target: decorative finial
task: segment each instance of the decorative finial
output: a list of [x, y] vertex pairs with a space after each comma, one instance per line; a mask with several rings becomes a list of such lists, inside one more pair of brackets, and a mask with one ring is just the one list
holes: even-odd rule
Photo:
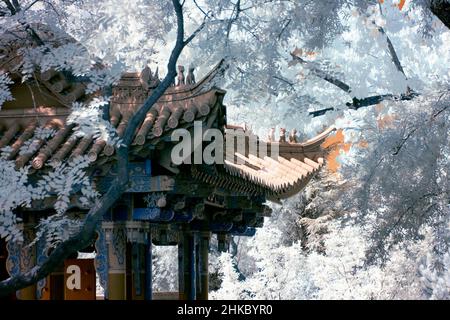
[[195, 84], [195, 77], [193, 72], [195, 68], [191, 65], [188, 70], [188, 73], [186, 77], [186, 84]]
[[177, 84], [178, 86], [186, 84], [185, 83], [185, 78], [184, 73], [185, 69], [184, 66], [180, 65], [178, 65], [178, 76], [177, 78], [178, 82]]
[[286, 142], [286, 129], [284, 128], [280, 128], [280, 134], [279, 141], [280, 143], [285, 142]]
[[298, 139], [296, 133], [297, 135], [297, 131], [294, 127], [294, 129], [292, 129], [289, 135], [289, 142], [292, 143], [297, 143], [298, 141]]
[[152, 74], [151, 69], [147, 66], [145, 66], [141, 72], [140, 75], [140, 81], [142, 86], [147, 90], [149, 87], [150, 82], [152, 78]]
[[268, 142], [274, 142], [275, 140], [275, 128], [271, 128], [269, 131], [268, 136]]

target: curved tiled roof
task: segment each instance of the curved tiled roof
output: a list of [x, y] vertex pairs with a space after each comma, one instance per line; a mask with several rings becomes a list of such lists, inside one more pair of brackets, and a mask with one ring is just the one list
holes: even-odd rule
[[[14, 102], [15, 106], [0, 109], [0, 148], [10, 146], [9, 159], [15, 161], [17, 169], [29, 164], [37, 171], [49, 165], [66, 161], [80, 155], [87, 155], [92, 162], [110, 161], [116, 149], [104, 140], [90, 136], [79, 137], [74, 126], [66, 121], [70, 111], [66, 106], [70, 106], [74, 101], [87, 101], [95, 95], [85, 95], [86, 84], [78, 81], [72, 82], [66, 74], [51, 69], [36, 75], [31, 87], [35, 86], [35, 95], [43, 94], [43, 101], [50, 102], [42, 106], [21, 105], [20, 99]], [[263, 194], [269, 199], [275, 201], [291, 196], [301, 191], [324, 164], [325, 151], [320, 145], [335, 128], [330, 128], [311, 139], [301, 143], [277, 142], [267, 142], [267, 151], [278, 150], [277, 156], [259, 156], [255, 152], [234, 150], [231, 159], [225, 159], [223, 165], [216, 165], [214, 170], [195, 165], [190, 167], [193, 177], [216, 187], [229, 189], [246, 194], [259, 195]], [[155, 145], [176, 128], [187, 128], [193, 125], [194, 120], [201, 120], [210, 128], [217, 119], [216, 125], [222, 129], [226, 122], [224, 107], [222, 103], [225, 92], [215, 86], [215, 80], [227, 67], [222, 60], [215, 68], [200, 81], [196, 82], [192, 68], [184, 77], [184, 67], [180, 66], [177, 84], [173, 84], [150, 109], [140, 127], [135, 131], [132, 152], [139, 153], [148, 145]], [[120, 137], [124, 133], [129, 120], [159, 83], [158, 71], [153, 73], [147, 66], [142, 72], [124, 73], [118, 83], [113, 87], [108, 119]], [[19, 63], [21, 45], [31, 45], [13, 37], [4, 37], [0, 42], [0, 69], [18, 77], [20, 73], [16, 68]], [[41, 38], [50, 41], [55, 45], [74, 42], [70, 37], [58, 37], [42, 25], [35, 28]], [[54, 133], [49, 137], [36, 134], [38, 129], [51, 129]]]
[[[14, 28], [3, 32], [0, 37], [0, 71], [7, 72], [13, 77], [18, 78], [22, 77], [23, 53], [23, 48], [33, 48], [39, 45], [21, 25]], [[34, 73], [34, 78], [42, 85], [42, 89], [47, 91], [63, 105], [69, 106], [84, 96], [86, 87], [85, 83], [71, 81], [66, 73], [51, 69], [41, 72]], [[75, 39], [64, 33], [53, 30], [47, 26], [42, 24], [32, 24], [33, 30], [39, 39], [47, 45], [53, 47], [58, 47], [69, 44], [76, 44], [80, 50], [87, 50], [77, 43]], [[100, 65], [95, 66], [100, 68]]]
[[[115, 151], [113, 146], [107, 144], [105, 140], [97, 139], [92, 136], [79, 137], [73, 126], [65, 122], [70, 111], [63, 107], [40, 107], [36, 108], [20, 108], [0, 110], [0, 148], [10, 146], [9, 160], [15, 160], [17, 169], [29, 163], [36, 169], [41, 169], [47, 164], [56, 163], [82, 155], [88, 155], [89, 159], [94, 162], [101, 156], [111, 157]], [[225, 92], [214, 87], [210, 88], [205, 85], [213, 77], [223, 65], [219, 64], [201, 83], [174, 86], [170, 88], [149, 111], [145, 119], [136, 132], [133, 145], [142, 146], [147, 143], [151, 143], [162, 136], [166, 132], [179, 127], [184, 127], [192, 125], [194, 120], [204, 121], [216, 115], [217, 109], [221, 104]], [[109, 120], [116, 129], [119, 136], [123, 134], [130, 118], [137, 110], [151, 92], [151, 88], [146, 88], [140, 84], [142, 74], [125, 74], [117, 86], [113, 87], [113, 95], [109, 112]], [[38, 127], [55, 130], [55, 134], [49, 139], [37, 138], [36, 131]], [[27, 152], [20, 151], [24, 145], [33, 145]]]
[[276, 201], [287, 198], [301, 191], [318, 171], [323, 167], [326, 150], [321, 146], [324, 141], [336, 128], [330, 127], [313, 138], [302, 143], [276, 142], [266, 142], [268, 150], [274, 149], [278, 150], [278, 155], [263, 156], [259, 156], [256, 151], [252, 153], [248, 150], [234, 152], [234, 156], [224, 160], [224, 174], [218, 170], [213, 172], [199, 169], [194, 169], [193, 173], [196, 178], [220, 188], [230, 188], [237, 191], [251, 195], [264, 194], [269, 200]]

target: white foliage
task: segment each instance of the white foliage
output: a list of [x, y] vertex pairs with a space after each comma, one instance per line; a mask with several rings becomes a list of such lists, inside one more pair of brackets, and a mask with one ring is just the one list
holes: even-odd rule
[[[367, 230], [356, 225], [341, 224], [339, 220], [328, 225], [329, 232], [325, 239], [326, 253], [313, 252], [306, 254], [298, 244], [286, 246], [280, 243], [276, 224], [270, 224], [268, 229], [262, 229], [257, 238], [258, 242], [248, 241], [235, 259], [228, 254], [221, 255], [217, 261], [215, 268], [219, 270], [222, 282], [220, 289], [211, 293], [212, 299], [380, 299], [425, 299], [429, 297], [437, 299], [448, 299], [448, 254], [443, 257], [441, 271], [420, 262], [433, 251], [431, 244], [433, 237], [430, 233], [424, 233], [424, 240], [416, 241], [406, 241], [395, 246], [384, 264], [366, 265], [365, 253], [370, 243]], [[247, 266], [245, 272], [246, 279], [240, 281], [235, 265], [238, 258], [240, 270], [246, 264], [253, 265], [253, 269]]]
[[423, 285], [427, 293], [431, 299], [444, 300], [450, 300], [450, 250], [444, 254], [440, 263], [441, 264], [439, 268], [433, 267], [429, 260], [425, 265], [421, 265], [420, 272], [422, 279]]
[[120, 78], [123, 71], [124, 67], [123, 63], [117, 61], [110, 67], [97, 70], [95, 69], [91, 70], [87, 75], [90, 81], [87, 86], [86, 92], [87, 94], [95, 92], [101, 89], [116, 83]]
[[58, 214], [63, 214], [69, 206], [70, 202], [70, 196], [76, 191], [80, 191], [84, 197], [79, 198], [87, 204], [91, 203], [99, 194], [94, 190], [90, 180], [90, 177], [86, 175], [86, 170], [90, 164], [90, 159], [86, 156], [78, 156], [71, 160], [71, 161], [58, 164], [47, 174], [39, 181], [35, 189], [34, 197], [37, 199], [42, 199], [44, 194], [53, 194], [57, 195], [57, 199], [54, 208]]
[[21, 71], [23, 76], [22, 81], [30, 79], [37, 68], [42, 72], [52, 69], [59, 71], [67, 71], [76, 77], [83, 77], [87, 83], [86, 93], [92, 93], [115, 83], [120, 79], [120, 76], [124, 69], [124, 64], [119, 61], [114, 61], [110, 66], [104, 65], [100, 66], [98, 62], [98, 58], [89, 53], [84, 46], [78, 43], [68, 43], [54, 47], [47, 45], [40, 46], [32, 48], [21, 48], [20, 52], [22, 59]]
[[214, 270], [214, 266], [218, 270], [220, 278], [222, 282], [219, 290], [211, 292], [209, 297], [212, 299], [235, 300], [239, 300], [243, 298], [243, 292], [245, 289], [244, 283], [243, 283], [238, 280], [239, 276], [236, 271], [233, 265], [235, 262], [229, 253], [222, 253], [216, 261], [216, 266], [213, 265], [211, 266]]
[[9, 153], [3, 150], [0, 159], [0, 194], [2, 195], [0, 198], [0, 237], [7, 240], [18, 241], [23, 241], [23, 236], [19, 229], [17, 224], [21, 220], [15, 215], [14, 210], [20, 206], [30, 206], [32, 195], [32, 189], [28, 184], [28, 173], [29, 167], [25, 167], [18, 170], [15, 169], [15, 163], [6, 159]]
[[178, 250], [177, 246], [152, 246], [152, 258], [153, 269], [152, 273], [153, 279], [153, 288], [154, 292], [173, 292], [178, 291], [178, 272], [177, 274], [178, 266]]
[[109, 103], [108, 98], [102, 97], [96, 97], [88, 104], [76, 102], [72, 104], [72, 111], [67, 120], [67, 123], [76, 125], [74, 129], [79, 136], [90, 136], [104, 140], [110, 144], [116, 145], [120, 144], [120, 140], [115, 129], [110, 122], [103, 119], [103, 107]]
[[40, 220], [37, 229], [36, 236], [33, 242], [29, 245], [33, 245], [42, 238], [44, 241], [46, 248], [54, 248], [60, 243], [68, 239], [73, 235], [79, 231], [82, 226], [83, 221], [79, 219], [73, 219], [60, 214], [56, 214]]
[[[185, 1], [186, 34], [195, 30], [205, 17], [200, 8], [209, 15], [204, 29], [181, 56], [180, 62], [198, 66], [200, 74], [225, 56], [231, 64], [223, 86], [228, 92], [226, 99], [229, 121], [252, 123], [259, 136], [265, 136], [269, 128], [296, 128], [307, 138], [333, 122], [344, 129], [347, 142], [367, 141], [369, 146], [365, 151], [352, 146], [349, 153], [341, 156], [343, 178], [353, 183], [350, 192], [338, 190], [339, 197], [327, 187], [314, 185], [322, 195], [313, 197], [314, 190], [307, 188], [306, 198], [315, 198], [303, 209], [321, 213], [316, 219], [317, 224], [309, 229], [311, 241], [304, 246], [321, 252], [305, 253], [294, 233], [301, 208], [287, 203], [252, 239], [242, 240], [238, 256], [222, 255], [212, 266], [221, 271], [222, 287], [210, 295], [214, 298], [245, 299], [306, 299], [310, 298], [351, 299], [377, 299], [448, 298], [449, 266], [448, 237], [442, 231], [442, 223], [449, 214], [448, 198], [449, 130], [448, 97], [435, 93], [449, 88], [450, 33], [423, 9], [429, 4], [426, 0], [408, 1], [402, 11], [390, 4], [358, 0], [294, 1], [273, 1], [255, 0], [238, 2], [227, 0]], [[0, 28], [5, 29], [20, 25], [19, 18], [31, 23], [45, 23], [55, 31], [66, 30], [81, 44], [66, 43], [58, 47], [50, 44], [21, 50], [23, 62], [18, 67], [25, 81], [30, 80], [35, 72], [51, 69], [70, 72], [87, 83], [87, 93], [95, 92], [114, 83], [125, 68], [138, 70], [147, 64], [160, 67], [161, 75], [175, 37], [173, 9], [169, 1], [150, 0], [64, 1], [45, 2], [24, 0], [23, 4], [33, 4], [17, 16], [0, 18]], [[80, 220], [72, 220], [66, 213], [73, 191], [82, 192], [81, 200], [87, 207], [98, 195], [92, 188], [86, 171], [90, 162], [85, 156], [57, 166], [40, 180], [30, 184], [27, 167], [15, 171], [15, 163], [2, 154], [0, 161], [0, 236], [10, 240], [21, 240], [14, 210], [50, 196], [56, 196], [55, 214], [40, 221], [37, 236], [53, 246], [67, 238], [80, 227]], [[75, 103], [69, 121], [80, 135], [98, 137], [114, 145], [120, 143], [115, 130], [101, 115], [108, 98], [97, 98], [89, 104]], [[353, 111], [342, 111], [350, 98], [386, 93], [403, 94], [408, 86], [424, 94], [422, 98], [406, 103], [387, 102], [381, 111], [374, 107]], [[351, 97], [299, 65], [289, 67], [290, 53], [296, 47], [303, 48], [304, 59], [352, 86]], [[155, 277], [155, 285], [162, 290], [176, 289], [175, 262], [156, 248], [154, 265], [160, 275]], [[382, 26], [394, 45], [407, 77], [394, 68], [385, 37], [377, 28]], [[19, 150], [21, 154], [34, 152], [40, 139], [49, 139], [54, 132], [41, 130]], [[8, 86], [11, 82], [6, 74], [0, 72], [0, 104], [12, 98]], [[337, 110], [315, 120], [307, 116], [308, 111], [331, 106]], [[374, 247], [385, 254], [380, 259], [367, 263], [367, 255]], [[344, 216], [354, 224], [329, 223], [335, 215]], [[382, 128], [377, 124], [388, 116], [393, 119], [392, 126]], [[432, 229], [430, 234], [422, 232], [424, 224]]]
[[26, 140], [21, 147], [20, 146], [19, 153], [20, 155], [27, 154], [33, 154], [38, 150], [41, 145], [42, 140], [46, 141], [47, 140], [55, 135], [56, 131], [55, 129], [43, 127], [42, 126], [37, 128], [36, 128], [34, 132], [34, 136], [30, 139]]
[[12, 81], [7, 74], [1, 71], [0, 72], [0, 109], [1, 111], [1, 107], [5, 101], [9, 101], [13, 100], [9, 87], [9, 85], [13, 83]]

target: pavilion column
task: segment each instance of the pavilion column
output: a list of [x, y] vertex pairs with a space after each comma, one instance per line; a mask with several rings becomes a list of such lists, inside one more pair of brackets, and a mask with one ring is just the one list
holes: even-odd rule
[[209, 284], [209, 245], [211, 234], [210, 232], [205, 231], [200, 233], [199, 246], [199, 251], [198, 253], [199, 257], [199, 261], [198, 265], [199, 273], [197, 277], [199, 285], [199, 292], [197, 292], [197, 300], [208, 300]]
[[110, 241], [106, 241], [106, 236], [105, 231], [100, 224], [97, 229], [97, 238], [95, 244], [96, 251], [95, 262], [95, 266], [96, 272], [99, 277], [100, 284], [104, 289], [104, 299], [109, 300], [108, 276], [109, 270], [109, 257], [108, 250]]
[[[148, 266], [147, 261], [148, 257], [148, 253], [150, 253], [150, 265], [149, 276], [151, 282], [151, 245], [148, 252], [148, 238], [150, 227], [148, 223], [141, 221], [126, 221], [127, 238], [130, 243], [131, 241], [131, 255], [130, 264], [128, 268], [131, 276], [128, 283], [130, 287], [128, 291], [131, 292], [130, 296], [126, 298], [129, 300], [142, 300], [146, 298], [147, 281], [149, 280], [146, 274]], [[151, 287], [150, 289], [150, 297], [151, 295]]]
[[190, 232], [189, 237], [189, 284], [188, 289], [189, 287], [188, 299], [191, 300], [195, 300], [196, 298], [196, 290], [197, 268], [197, 255], [196, 248], [197, 236], [197, 232]]
[[179, 233], [178, 242], [178, 282], [179, 300], [186, 300], [185, 292], [184, 271], [184, 264], [186, 259], [185, 252], [185, 245], [186, 245], [184, 237], [184, 231], [180, 231]]
[[[36, 246], [28, 246], [29, 243], [34, 240], [35, 233], [34, 232], [34, 224], [25, 223], [21, 225], [24, 241], [21, 243], [8, 241], [6, 247], [8, 252], [7, 263], [7, 270], [10, 276], [15, 276], [28, 271], [36, 265]], [[17, 298], [21, 300], [36, 300], [36, 286], [35, 284], [17, 291], [16, 294]]]
[[[21, 267], [22, 273], [29, 271], [33, 267], [35, 266], [36, 262], [36, 246], [28, 247], [28, 244], [34, 240], [35, 234], [34, 230], [35, 224], [24, 224], [24, 228], [23, 232], [24, 236], [24, 241], [22, 245], [21, 252]], [[19, 298], [22, 300], [36, 300], [36, 284], [35, 284], [21, 290], [20, 289]]]
[[197, 255], [196, 250], [197, 232], [193, 231], [188, 231], [184, 230], [181, 237], [180, 242], [182, 242], [181, 249], [179, 246], [179, 265], [182, 265], [183, 279], [182, 284], [180, 278], [179, 282], [180, 285], [179, 290], [180, 300], [196, 300], [197, 271], [196, 256]]
[[103, 222], [102, 227], [105, 231], [105, 236], [108, 249], [108, 299], [113, 300], [126, 300], [126, 232], [124, 223], [118, 222]]
[[228, 252], [229, 248], [229, 237], [227, 234], [219, 233], [218, 235], [217, 233], [218, 243], [218, 248], [219, 252]]
[[152, 229], [153, 228], [149, 227], [146, 235], [145, 252], [145, 300], [152, 300], [152, 296], [153, 292], [152, 287]]

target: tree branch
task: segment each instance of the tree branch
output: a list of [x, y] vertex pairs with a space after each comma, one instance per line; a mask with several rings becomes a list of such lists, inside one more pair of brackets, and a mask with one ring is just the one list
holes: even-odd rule
[[418, 127], [414, 128], [407, 134], [405, 138], [402, 138], [402, 139], [399, 144], [395, 149], [393, 153], [391, 154], [394, 156], [398, 155], [400, 151], [403, 147], [404, 145], [413, 134], [417, 131]]
[[71, 254], [86, 247], [93, 241], [96, 229], [104, 214], [120, 197], [126, 189], [129, 180], [128, 163], [128, 151], [136, 129], [141, 124], [150, 108], [154, 105], [171, 84], [176, 74], [176, 63], [183, 49], [187, 43], [184, 39], [184, 23], [182, 6], [178, 0], [172, 0], [177, 19], [177, 36], [176, 43], [171, 53], [167, 66], [168, 70], [166, 76], [141, 107], [131, 118], [125, 131], [121, 145], [117, 149], [117, 155], [118, 173], [117, 178], [113, 181], [108, 190], [95, 204], [88, 212], [85, 219], [81, 230], [69, 239], [57, 245], [57, 246], [43, 263], [34, 267], [28, 272], [14, 276], [0, 282], [0, 296], [4, 296], [33, 284], [50, 274], [59, 264]]
[[[392, 154], [393, 156], [397, 156], [405, 144], [414, 134], [419, 128], [419, 126], [415, 126], [417, 127], [412, 128], [405, 137], [401, 139], [398, 145], [394, 148], [394, 152]], [[426, 122], [428, 123], [432, 121], [438, 116], [449, 108], [449, 104], [445, 104], [443, 108], [440, 109], [431, 115], [430, 119]], [[439, 97], [437, 101], [438, 103], [445, 94], [445, 92]]]
[[283, 77], [276, 75], [271, 76], [275, 79], [276, 79], [282, 82], [287, 84], [288, 85], [295, 91], [295, 88], [294, 83]]
[[[346, 106], [356, 110], [360, 108], [375, 105], [385, 100], [410, 100], [419, 95], [408, 87], [406, 93], [399, 96], [388, 94], [371, 96], [360, 99], [352, 96], [352, 102], [346, 103]], [[294, 50], [291, 54], [294, 61], [302, 63], [306, 69], [310, 70], [314, 75], [334, 85], [350, 95], [352, 91], [349, 85], [320, 69], [316, 65], [311, 62], [309, 62], [296, 55]], [[404, 71], [399, 60], [395, 50], [389, 38], [380, 26], [379, 31], [383, 33], [386, 37], [391, 57], [398, 71], [405, 75]], [[323, 115], [328, 111], [334, 110], [334, 108], [327, 108], [310, 112], [308, 113], [312, 116], [315, 117]]]
[[450, 28], [450, 3], [446, 1], [440, 0], [431, 0], [430, 3], [430, 7], [429, 7], [431, 11], [449, 30]]
[[[19, 21], [19, 22], [25, 29], [33, 39], [38, 45], [44, 45], [44, 43], [31, 26], [27, 23], [23, 21]], [[21, 9], [20, 5], [17, 0], [13, 0], [13, 3], [10, 2], [10, 0], [2, 0], [7, 6], [11, 13], [11, 15], [15, 15], [21, 11]], [[34, 4], [33, 2], [30, 6]]]
[[11, 15], [15, 15], [16, 14], [16, 10], [15, 8], [9, 0], [2, 0], [6, 5], [11, 14]]
[[21, 7], [18, 1], [19, 0], [12, 0], [12, 3], [16, 10], [16, 13], [21, 11]]
[[[386, 40], [389, 52], [392, 60], [397, 70], [403, 74], [406, 80], [408, 79], [405, 73], [397, 54], [395, 49], [389, 37], [381, 26], [377, 26], [374, 20], [372, 22], [377, 28], [380, 33], [386, 37]], [[381, 14], [383, 15], [382, 6], [381, 8], [381, 3], [379, 3], [379, 9]], [[411, 90], [408, 85], [407, 90], [407, 92], [411, 92], [409, 91]]]
[[291, 55], [295, 61], [302, 63], [306, 69], [310, 70], [313, 74], [322, 79], [334, 85], [340, 89], [350, 94], [352, 90], [351, 90], [350, 86], [340, 80], [318, 68], [312, 63], [305, 60], [298, 56], [293, 52], [292, 51]]
[[192, 40], [192, 39], [196, 37], [199, 32], [205, 27], [208, 16], [205, 16], [203, 21], [199, 27], [184, 41], [184, 45], [185, 45], [189, 44]]
[[391, 58], [398, 71], [402, 73], [405, 77], [405, 79], [407, 79], [406, 75], [400, 61], [393, 45], [390, 39], [383, 28], [382, 27], [378, 27], [379, 32], [383, 34], [386, 38], [386, 40], [388, 47], [389, 53], [390, 51]]
[[284, 25], [281, 30], [277, 36], [277, 39], [280, 40], [282, 35], [287, 28], [290, 24], [292, 20], [293, 19], [287, 19], [287, 23], [285, 24]]
[[227, 43], [228, 45], [228, 41], [231, 30], [232, 25], [239, 17], [241, 10], [242, 12], [240, 5], [240, 0], [238, 0], [235, 5], [233, 9], [232, 16], [234, 12], [236, 12], [234, 17], [233, 17], [228, 20], [227, 31], [226, 35]]
[[35, 4], [41, 0], [35, 0], [27, 6], [24, 10], [25, 11], [29, 10], [33, 5], [34, 7], [34, 3]]
[[206, 12], [205, 12], [203, 8], [199, 6], [196, 0], [193, 0], [194, 3], [197, 8], [207, 17], [209, 17], [209, 14]]

